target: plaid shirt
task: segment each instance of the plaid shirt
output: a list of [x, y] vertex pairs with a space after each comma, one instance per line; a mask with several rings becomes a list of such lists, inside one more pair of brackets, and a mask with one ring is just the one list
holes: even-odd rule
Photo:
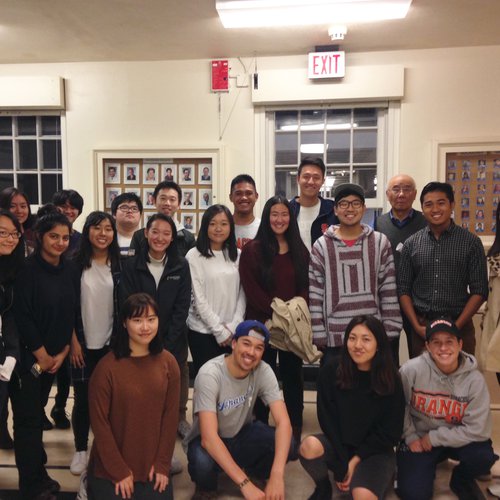
[[428, 315], [449, 315], [455, 320], [461, 313], [471, 295], [482, 295], [486, 300], [488, 293], [488, 284], [486, 260], [483, 246], [480, 239], [468, 231], [458, 226], [453, 221], [437, 240], [428, 227], [419, 231], [405, 241], [397, 274], [398, 296], [407, 295], [411, 297], [416, 311]]

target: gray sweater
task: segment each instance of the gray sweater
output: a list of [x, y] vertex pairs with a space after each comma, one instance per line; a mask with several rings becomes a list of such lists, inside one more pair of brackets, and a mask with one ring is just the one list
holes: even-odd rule
[[490, 397], [484, 378], [477, 368], [477, 362], [473, 356], [462, 351], [458, 369], [448, 376], [438, 369], [428, 352], [406, 362], [400, 369], [406, 401], [405, 419], [403, 437], [407, 445], [428, 433], [433, 447], [442, 446], [457, 448], [473, 442], [490, 440], [492, 427], [490, 409]]

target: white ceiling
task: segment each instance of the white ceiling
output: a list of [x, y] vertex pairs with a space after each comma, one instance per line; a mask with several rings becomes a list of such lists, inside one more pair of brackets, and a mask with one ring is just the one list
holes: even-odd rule
[[[227, 30], [222, 27], [215, 9], [215, 0], [0, 0], [0, 63], [160, 60], [300, 54], [309, 52], [314, 46], [331, 44], [326, 25], [301, 28], [270, 28]], [[490, 45], [500, 45], [500, 0], [413, 0], [407, 19], [367, 24], [351, 25], [342, 46], [348, 52]]]

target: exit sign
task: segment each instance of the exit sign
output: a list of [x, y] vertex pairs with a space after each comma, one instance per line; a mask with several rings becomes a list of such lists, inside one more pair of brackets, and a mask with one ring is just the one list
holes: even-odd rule
[[308, 75], [309, 79], [332, 78], [341, 78], [345, 76], [345, 51], [336, 51], [334, 52], [321, 52], [309, 53]]

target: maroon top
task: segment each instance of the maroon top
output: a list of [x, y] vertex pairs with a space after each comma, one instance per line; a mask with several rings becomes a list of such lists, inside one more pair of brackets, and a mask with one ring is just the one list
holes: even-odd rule
[[274, 257], [273, 266], [274, 286], [272, 290], [267, 289], [262, 277], [261, 266], [262, 257], [260, 247], [260, 241], [252, 240], [243, 247], [239, 263], [239, 268], [241, 283], [245, 292], [247, 302], [245, 319], [253, 319], [264, 322], [272, 317], [271, 301], [276, 297], [286, 301], [296, 296], [301, 296], [308, 302], [308, 286], [299, 290], [297, 284], [292, 259], [290, 252], [283, 254], [278, 254]]

